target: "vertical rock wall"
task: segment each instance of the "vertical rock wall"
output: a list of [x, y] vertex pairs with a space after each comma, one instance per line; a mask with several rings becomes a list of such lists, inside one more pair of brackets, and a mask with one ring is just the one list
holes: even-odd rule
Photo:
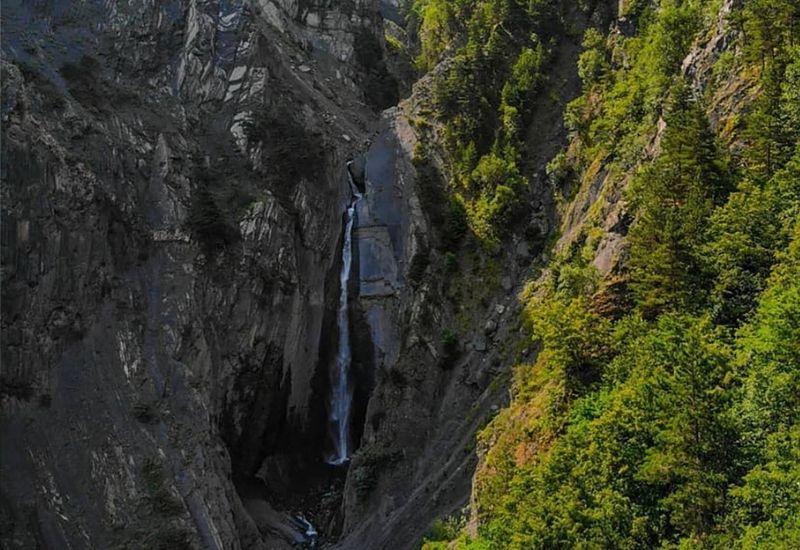
[[3, 5], [2, 206], [2, 419], [0, 423], [0, 520], [5, 548], [104, 548], [137, 544], [154, 547], [279, 548], [294, 536], [279, 513], [247, 514], [231, 480], [253, 476], [271, 455], [305, 451], [320, 441], [319, 353], [327, 304], [336, 299], [335, 268], [347, 188], [342, 179], [345, 162], [365, 139], [372, 119], [359, 85], [365, 70], [354, 59], [356, 35], [380, 33], [380, 20], [371, 2], [346, 3], [346, 9], [305, 2], [195, 0], [103, 2], [11, 2]]

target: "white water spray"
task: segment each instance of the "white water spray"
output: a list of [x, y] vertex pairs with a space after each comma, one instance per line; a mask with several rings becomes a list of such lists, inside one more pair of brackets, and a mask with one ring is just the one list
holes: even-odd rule
[[354, 182], [350, 170], [351, 163], [347, 164], [347, 172], [353, 199], [347, 211], [342, 257], [342, 267], [340, 275], [340, 294], [337, 318], [338, 332], [338, 349], [336, 359], [330, 370], [331, 392], [329, 402], [333, 450], [333, 455], [328, 459], [328, 463], [334, 465], [342, 465], [350, 459], [349, 441], [350, 415], [353, 396], [349, 373], [352, 359], [350, 344], [348, 303], [348, 291], [352, 262], [352, 236], [356, 207], [362, 196]]

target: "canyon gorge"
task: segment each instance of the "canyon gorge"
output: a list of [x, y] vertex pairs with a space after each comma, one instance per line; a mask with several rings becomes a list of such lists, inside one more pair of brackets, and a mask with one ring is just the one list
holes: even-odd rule
[[[732, 159], [744, 155], [751, 135], [737, 129], [761, 93], [747, 71], [725, 73], [748, 26], [733, 17], [742, 1], [699, 2], [702, 20], [661, 71], [685, 83], [686, 93], [661, 81], [619, 109], [643, 125], [617, 141], [595, 133], [627, 85], [610, 90], [611, 73], [636, 70], [638, 50], [621, 48], [660, 21], [660, 2], [407, 2], [403, 0], [7, 0], [2, 15], [2, 335], [0, 446], [0, 548], [387, 549], [450, 548], [489, 536], [483, 548], [580, 547], [567, 536], [535, 544], [488, 529], [504, 496], [534, 491], [509, 472], [528, 471], [573, 421], [605, 406], [601, 397], [564, 412], [560, 427], [545, 430], [531, 420], [594, 391], [625, 369], [597, 375], [594, 364], [613, 364], [612, 344], [593, 347], [572, 333], [563, 337], [565, 355], [580, 354], [580, 365], [546, 394], [526, 369], [555, 356], [535, 310], [548, 311], [543, 282], [555, 276], [554, 291], [583, 293], [594, 317], [574, 333], [611, 333], [604, 323], [620, 323], [616, 343], [638, 330], [618, 322], [637, 307], [646, 323], [665, 312], [663, 301], [639, 299], [636, 247], [627, 236], [646, 199], [629, 199], [642, 170], [672, 146], [667, 114], [686, 94], [705, 98], [702, 115]], [[765, 178], [797, 169], [790, 135]], [[646, 547], [663, 535], [642, 529], [638, 546], [596, 537], [597, 547]], [[788, 262], [796, 248], [770, 256], [759, 292], [773, 264]], [[514, 53], [507, 70], [493, 67], [494, 50]], [[799, 210], [789, 206], [773, 217], [792, 228]], [[797, 205], [795, 171], [780, 200]], [[611, 121], [602, 130], [626, 132], [635, 124]], [[737, 182], [737, 171], [718, 168], [719, 178]], [[570, 324], [573, 310], [564, 310], [556, 323]], [[790, 228], [774, 250], [788, 250]], [[729, 291], [716, 313], [733, 303]], [[787, 0], [793, 22], [799, 8]], [[456, 527], [436, 538], [450, 520]]]

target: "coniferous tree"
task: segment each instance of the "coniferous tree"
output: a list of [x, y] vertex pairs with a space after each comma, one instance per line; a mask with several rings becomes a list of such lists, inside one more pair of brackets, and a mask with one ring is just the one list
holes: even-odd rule
[[673, 92], [672, 105], [666, 119], [667, 125], [661, 141], [661, 151], [657, 159], [640, 173], [632, 185], [630, 197], [637, 218], [630, 231], [631, 255], [630, 265], [632, 286], [642, 311], [649, 317], [663, 311], [682, 309], [693, 310], [701, 301], [706, 285], [706, 276], [699, 248], [704, 239], [709, 216], [715, 205], [723, 200], [729, 190], [726, 169], [717, 148], [715, 139], [704, 114], [685, 86], [679, 85]]

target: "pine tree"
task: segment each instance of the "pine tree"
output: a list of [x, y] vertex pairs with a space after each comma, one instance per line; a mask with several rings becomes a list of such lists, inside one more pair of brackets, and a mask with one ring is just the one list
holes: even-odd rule
[[704, 239], [709, 216], [716, 203], [720, 203], [728, 193], [728, 180], [725, 167], [704, 113], [684, 85], [680, 85], [673, 92], [673, 99], [661, 145], [662, 150], [657, 159], [640, 173], [631, 187], [630, 198], [636, 217], [629, 236], [631, 247], [631, 284], [641, 309], [647, 317], [663, 311], [682, 309], [692, 311], [700, 302], [707, 283], [704, 265], [699, 249]]

